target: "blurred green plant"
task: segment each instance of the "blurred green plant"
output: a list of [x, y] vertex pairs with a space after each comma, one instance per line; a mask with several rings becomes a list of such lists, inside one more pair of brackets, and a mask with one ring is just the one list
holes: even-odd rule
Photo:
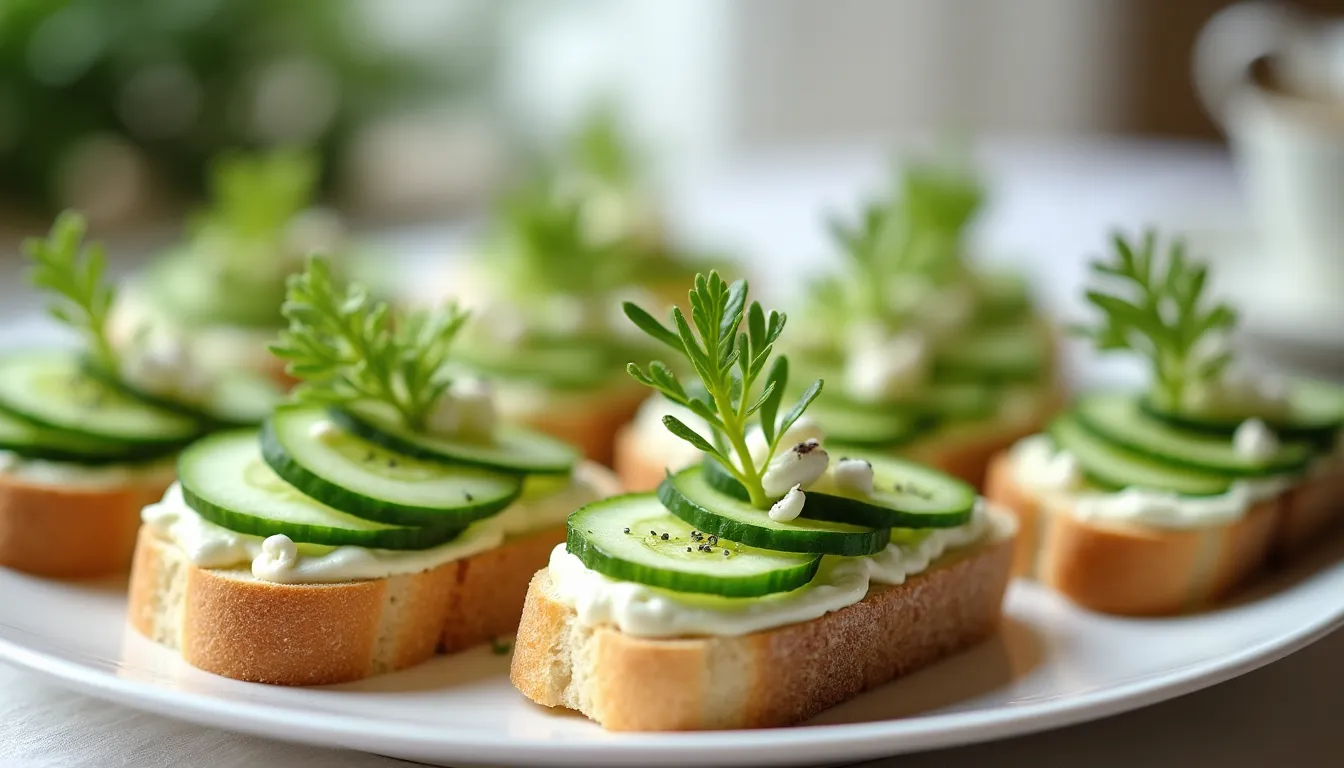
[[314, 201], [319, 171], [315, 154], [292, 149], [253, 153], [229, 151], [210, 162], [208, 205], [189, 218], [184, 241], [164, 253], [145, 275], [144, 284], [153, 303], [177, 319], [198, 326], [220, 322], [248, 326], [271, 326], [281, 322], [279, 307], [284, 298], [286, 277], [301, 270], [306, 250], [321, 249], [340, 264], [346, 255], [338, 221], [316, 224], [332, 229], [331, 233], [319, 233], [320, 241], [306, 244], [300, 227], [307, 212]]
[[982, 181], [956, 159], [910, 160], [898, 166], [888, 190], [864, 203], [853, 221], [831, 215], [826, 224], [833, 240], [846, 258], [846, 268], [816, 281], [810, 290], [810, 314], [828, 319], [822, 324], [842, 329], [850, 319], [879, 320], [898, 325], [927, 290], [967, 279], [969, 273], [965, 258], [966, 236], [973, 219], [983, 206], [985, 195]]
[[404, 42], [407, 16], [426, 8], [368, 0], [6, 0], [0, 4], [0, 194], [51, 208], [61, 205], [61, 178], [90, 138], [111, 139], [135, 149], [146, 161], [151, 172], [177, 190], [198, 193], [204, 188], [207, 160], [224, 148], [299, 144], [313, 147], [326, 168], [362, 125], [373, 116], [423, 101], [480, 95], [488, 84], [494, 26], [500, 5], [482, 0], [455, 0], [449, 22], [442, 22], [444, 5], [429, 8], [446, 28], [438, 35], [420, 34], [418, 45]]

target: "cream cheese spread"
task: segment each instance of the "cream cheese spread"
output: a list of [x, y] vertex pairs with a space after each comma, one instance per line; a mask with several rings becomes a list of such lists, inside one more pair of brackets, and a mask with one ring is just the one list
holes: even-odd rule
[[145, 463], [124, 463], [101, 465], [87, 465], [28, 458], [9, 451], [0, 450], [0, 473], [33, 484], [83, 488], [103, 488], [139, 485], [168, 484], [175, 475], [176, 457]]
[[705, 635], [736, 636], [810, 620], [854, 604], [865, 598], [871, 583], [897, 585], [929, 568], [943, 554], [975, 544], [991, 533], [1006, 535], [1014, 528], [1013, 518], [1006, 513], [989, 510], [980, 502], [970, 522], [957, 528], [935, 529], [906, 538], [907, 531], [897, 532], [884, 550], [872, 556], [853, 558], [827, 556], [811, 583], [794, 591], [752, 598], [730, 598], [680, 593], [630, 582], [614, 580], [589, 569], [562, 544], [552, 551], [548, 571], [557, 598], [577, 612], [579, 622], [586, 626], [609, 625], [634, 636], [665, 637]]
[[141, 519], [156, 535], [177, 545], [192, 563], [202, 568], [227, 568], [249, 566], [255, 578], [278, 583], [330, 583], [379, 578], [423, 571], [500, 546], [508, 538], [562, 525], [570, 513], [581, 506], [610, 494], [612, 483], [605, 470], [589, 463], [577, 467], [569, 484], [554, 492], [524, 496], [499, 514], [475, 523], [452, 541], [424, 550], [384, 550], [353, 546], [331, 547], [296, 544], [285, 536], [262, 537], [235, 532], [205, 520], [186, 504], [179, 484], [173, 484], [160, 502], [144, 508]]

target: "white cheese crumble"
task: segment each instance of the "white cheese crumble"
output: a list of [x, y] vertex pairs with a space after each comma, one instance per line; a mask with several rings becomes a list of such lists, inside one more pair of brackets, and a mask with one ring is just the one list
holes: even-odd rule
[[806, 500], [805, 494], [799, 485], [794, 485], [783, 497], [772, 506], [768, 513], [771, 520], [778, 522], [787, 522], [795, 519], [800, 515]]
[[861, 401], [878, 402], [892, 399], [919, 389], [927, 378], [930, 360], [927, 340], [923, 333], [912, 331], [891, 335], [878, 326], [860, 326], [849, 333], [846, 343], [847, 351], [844, 372], [844, 390], [852, 397]]
[[867, 497], [872, 495], [874, 486], [874, 474], [872, 466], [868, 461], [860, 459], [841, 458], [832, 470], [832, 478], [836, 487], [851, 494]]
[[791, 448], [773, 459], [761, 477], [762, 488], [767, 495], [772, 496], [783, 494], [791, 488], [809, 485], [826, 473], [830, 457], [815, 437], [796, 444]]
[[1255, 462], [1261, 463], [1269, 460], [1278, 452], [1280, 445], [1276, 435], [1263, 421], [1257, 418], [1252, 418], [1241, 423], [1235, 431], [1233, 437], [1233, 448], [1237, 456]]

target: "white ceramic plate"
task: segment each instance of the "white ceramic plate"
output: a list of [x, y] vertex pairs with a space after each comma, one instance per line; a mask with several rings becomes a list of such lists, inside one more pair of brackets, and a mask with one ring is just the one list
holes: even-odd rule
[[805, 725], [786, 729], [680, 734], [609, 734], [581, 717], [537, 708], [518, 695], [507, 682], [507, 660], [486, 648], [356, 684], [313, 689], [287, 689], [235, 682], [195, 670], [123, 626], [124, 584], [119, 581], [87, 583], [47, 582], [0, 569], [0, 658], [48, 675], [85, 692], [135, 707], [216, 727], [329, 746], [334, 745], [440, 764], [617, 765], [784, 765], [846, 762], [1025, 733], [1103, 716], [1163, 700], [1245, 673], [1309, 644], [1344, 621], [1344, 542], [1339, 542], [1287, 571], [1266, 579], [1232, 605], [1202, 615], [1162, 620], [1119, 619], [1081, 612], [1034, 584], [1016, 583], [1010, 593], [1005, 624], [995, 640], [833, 709]]

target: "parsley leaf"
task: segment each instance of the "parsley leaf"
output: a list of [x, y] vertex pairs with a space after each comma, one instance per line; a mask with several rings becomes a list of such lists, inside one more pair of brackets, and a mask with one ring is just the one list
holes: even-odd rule
[[33, 285], [54, 295], [56, 299], [47, 307], [51, 316], [79, 332], [87, 343], [93, 362], [110, 374], [118, 371], [117, 355], [110, 341], [107, 327], [109, 314], [115, 298], [115, 288], [104, 280], [106, 254], [101, 244], [92, 242], [85, 246], [84, 239], [87, 227], [85, 219], [74, 211], [65, 211], [57, 217], [47, 238], [30, 238], [24, 242], [23, 249], [32, 264], [30, 278]]
[[[727, 283], [713, 270], [708, 275], [698, 274], [688, 295], [692, 315], [688, 319], [679, 306], [672, 309], [673, 330], [666, 327], [646, 311], [629, 302], [623, 305], [626, 315], [644, 332], [685, 356], [698, 376], [700, 387], [683, 384], [669, 366], [655, 360], [644, 369], [632, 362], [627, 369], [633, 378], [700, 416], [712, 429], [709, 439], [670, 415], [663, 420], [668, 430], [720, 463], [746, 488], [753, 504], [761, 509], [770, 506], [760, 480], [784, 433], [821, 391], [822, 380], [815, 380], [796, 404], [779, 420], [776, 415], [788, 381], [787, 357], [779, 356], [762, 382], [761, 375], [786, 324], [786, 315], [772, 310], [767, 313], [756, 301], [747, 305], [748, 287], [744, 280]], [[769, 448], [759, 465], [749, 452], [746, 435], [753, 415], [759, 422]]]
[[1073, 327], [1075, 332], [1091, 338], [1099, 350], [1129, 350], [1148, 357], [1154, 373], [1154, 399], [1163, 406], [1178, 408], [1189, 385], [1217, 378], [1233, 359], [1223, 343], [1238, 321], [1235, 310], [1227, 303], [1213, 302], [1206, 296], [1207, 264], [1188, 258], [1184, 241], [1175, 237], [1167, 247], [1164, 264], [1159, 264], [1157, 232], [1148, 229], [1137, 242], [1117, 233], [1112, 236], [1112, 260], [1092, 262], [1091, 268], [1098, 279], [1098, 287], [1087, 291], [1086, 300], [1102, 314], [1096, 325]]
[[372, 301], [364, 285], [337, 286], [326, 260], [318, 257], [309, 259], [303, 272], [289, 277], [287, 297], [281, 311], [290, 324], [270, 350], [287, 361], [286, 371], [303, 381], [294, 392], [299, 401], [341, 406], [357, 401], [375, 401], [392, 407], [406, 427], [421, 431], [432, 408], [451, 383], [442, 373], [453, 341], [469, 315], [451, 303], [433, 311], [417, 311], [394, 317], [387, 303]]

